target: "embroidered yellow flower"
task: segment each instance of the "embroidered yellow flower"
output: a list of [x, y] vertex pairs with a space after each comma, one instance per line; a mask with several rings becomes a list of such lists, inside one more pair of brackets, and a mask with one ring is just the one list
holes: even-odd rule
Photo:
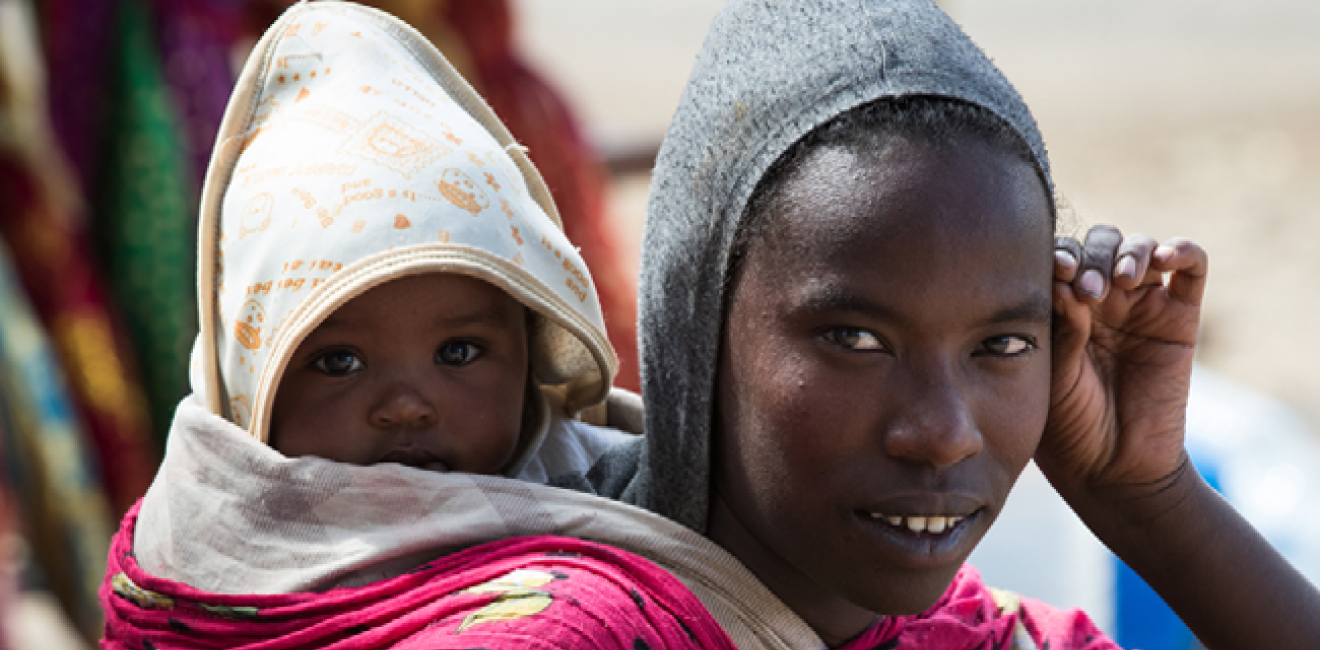
[[547, 609], [555, 599], [550, 593], [534, 589], [555, 580], [555, 576], [547, 572], [524, 569], [519, 569], [497, 579], [467, 589], [460, 593], [485, 594], [494, 593], [500, 595], [475, 613], [466, 616], [454, 633], [459, 633], [478, 624], [504, 620], [513, 620], [533, 616]]
[[113, 576], [111, 580], [112, 589], [115, 594], [145, 609], [170, 610], [175, 607], [175, 601], [171, 598], [161, 594], [140, 588], [124, 573], [120, 572]]

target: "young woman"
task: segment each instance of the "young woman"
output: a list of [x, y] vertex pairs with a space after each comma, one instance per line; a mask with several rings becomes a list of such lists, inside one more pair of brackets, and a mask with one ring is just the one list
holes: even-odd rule
[[[962, 562], [994, 520], [1019, 472], [1032, 456], [1093, 529], [1156, 588], [1210, 648], [1309, 648], [1320, 638], [1320, 596], [1198, 478], [1186, 462], [1181, 424], [1207, 262], [1202, 249], [1182, 239], [1165, 244], [1099, 227], [1083, 241], [1055, 241], [1049, 168], [1043, 145], [1025, 105], [989, 61], [934, 5], [924, 0], [736, 0], [725, 7], [707, 41], [657, 165], [643, 264], [641, 324], [647, 437], [608, 450], [590, 470], [554, 479], [614, 500], [498, 477], [422, 471], [399, 477], [335, 463], [286, 458], [221, 437], [179, 430], [147, 504], [172, 549], [186, 549], [206, 521], [184, 515], [189, 499], [222, 512], [251, 544], [276, 520], [310, 531], [306, 543], [278, 549], [316, 577], [289, 588], [201, 595], [135, 564], [132, 515], [118, 540], [104, 597], [126, 647], [197, 647], [364, 648], [516, 647], [571, 648], [717, 647], [731, 640], [741, 648], [1114, 649], [1084, 616], [990, 589]], [[583, 554], [612, 588], [575, 596], [555, 574]], [[538, 548], [477, 546], [484, 541], [550, 533], [601, 542], [642, 556], [552, 537]], [[246, 574], [291, 582], [288, 571], [233, 552], [227, 580]], [[656, 564], [683, 582], [684, 588], [648, 573]], [[605, 579], [615, 568], [634, 576], [630, 584]], [[236, 490], [261, 507], [234, 507]]]
[[[599, 492], [656, 511], [705, 534], [732, 553], [831, 647], [869, 636], [885, 615], [948, 611], [947, 593], [968, 587], [961, 563], [993, 521], [1017, 475], [1032, 456], [1094, 531], [1162, 594], [1210, 648], [1311, 647], [1320, 642], [1320, 596], [1191, 470], [1182, 443], [1182, 423], [1207, 263], [1204, 251], [1186, 240], [1156, 241], [1098, 227], [1082, 242], [1054, 239], [1052, 184], [1044, 145], [1025, 104], [992, 64], [946, 16], [928, 2], [802, 1], [733, 1], [715, 20], [657, 162], [643, 250], [641, 322], [647, 439], [603, 457], [590, 476]], [[1036, 646], [1091, 647], [1083, 625], [1045, 629], [1028, 608], [1023, 618]], [[983, 647], [939, 644], [935, 635], [908, 647]]]

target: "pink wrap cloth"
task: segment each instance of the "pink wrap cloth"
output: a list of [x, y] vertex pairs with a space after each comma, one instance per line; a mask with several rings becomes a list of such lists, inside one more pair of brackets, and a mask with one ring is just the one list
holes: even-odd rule
[[519, 537], [483, 544], [422, 565], [408, 573], [355, 588], [338, 588], [323, 592], [262, 595], [220, 595], [154, 577], [138, 565], [130, 549], [138, 508], [131, 509], [114, 541], [100, 595], [106, 615], [105, 637], [100, 646], [108, 650], [197, 650], [219, 648], [278, 650], [311, 649], [360, 650], [389, 648], [394, 650], [502, 648], [590, 648], [629, 650], [672, 648], [734, 649], [732, 642], [695, 596], [672, 575], [637, 555], [595, 543], [557, 536]]
[[[640, 556], [598, 543], [551, 535], [512, 538], [483, 544], [422, 565], [405, 574], [359, 587], [287, 594], [251, 595], [214, 594], [154, 576], [138, 565], [130, 547], [140, 505], [131, 509], [114, 539], [100, 596], [106, 615], [104, 650], [303, 649], [368, 650], [575, 648], [638, 650], [657, 648], [733, 649], [733, 642], [696, 596], [672, 575]], [[1036, 601], [986, 587], [975, 569], [965, 565], [939, 603], [918, 616], [887, 617], [839, 650], [1114, 650], [1118, 648], [1079, 610], [1060, 611]]]
[[975, 567], [964, 565], [947, 591], [933, 607], [919, 615], [888, 618], [837, 650], [1121, 650], [1118, 646], [1096, 627], [1086, 614], [1078, 610], [1059, 610], [1041, 602], [986, 586]]

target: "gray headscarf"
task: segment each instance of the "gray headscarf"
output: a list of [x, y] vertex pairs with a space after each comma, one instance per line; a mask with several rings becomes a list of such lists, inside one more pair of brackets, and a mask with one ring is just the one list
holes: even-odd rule
[[657, 512], [702, 533], [706, 527], [709, 498], [713, 405], [730, 254], [745, 206], [767, 169], [797, 140], [841, 113], [878, 99], [911, 96], [945, 97], [984, 107], [1008, 123], [1024, 138], [1047, 185], [1050, 173], [1044, 145], [1025, 103], [989, 59], [941, 10], [928, 0], [733, 0], [716, 16], [658, 157], [653, 179], [643, 245], [639, 318], [647, 436], [605, 455], [587, 476], [592, 491]]

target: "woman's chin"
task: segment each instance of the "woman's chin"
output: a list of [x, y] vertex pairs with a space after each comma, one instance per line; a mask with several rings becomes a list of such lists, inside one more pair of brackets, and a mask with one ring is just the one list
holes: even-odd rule
[[864, 592], [848, 599], [860, 607], [884, 616], [903, 616], [919, 614], [928, 610], [935, 606], [949, 589], [960, 567], [949, 569], [929, 569], [921, 571], [919, 575], [914, 575], [888, 580], [878, 581]]
[[960, 555], [946, 563], [918, 568], [895, 566], [872, 566], [870, 571], [855, 566], [850, 572], [843, 567], [831, 567], [835, 579], [831, 586], [833, 591], [858, 607], [880, 615], [911, 615], [925, 612], [937, 604], [949, 589], [963, 565], [965, 557]]

